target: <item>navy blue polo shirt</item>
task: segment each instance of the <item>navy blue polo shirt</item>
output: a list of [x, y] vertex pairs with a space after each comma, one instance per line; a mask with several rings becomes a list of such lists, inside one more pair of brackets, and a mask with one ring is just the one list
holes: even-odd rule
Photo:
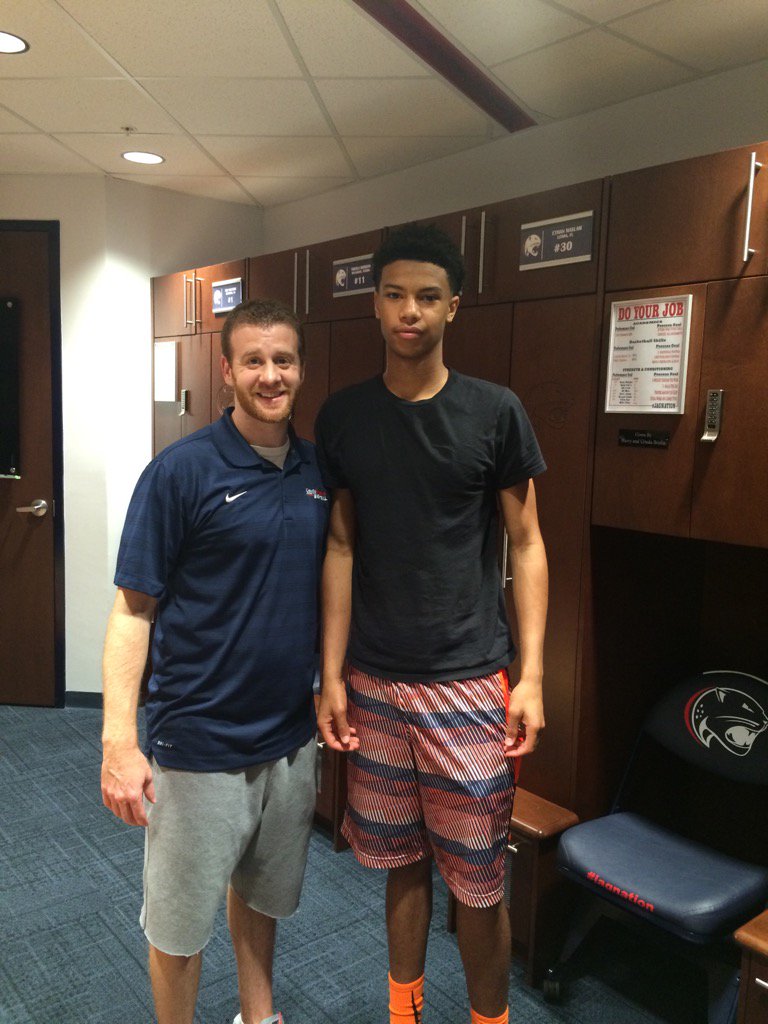
[[312, 686], [316, 661], [319, 585], [329, 507], [312, 445], [290, 433], [290, 447], [283, 470], [257, 455], [235, 427], [228, 409], [220, 420], [171, 445], [150, 463], [139, 479], [129, 507], [118, 555], [115, 584], [156, 597], [158, 608], [152, 652], [153, 669], [146, 708], [149, 748], [162, 766], [197, 771], [222, 771], [279, 758], [310, 740], [315, 728]]

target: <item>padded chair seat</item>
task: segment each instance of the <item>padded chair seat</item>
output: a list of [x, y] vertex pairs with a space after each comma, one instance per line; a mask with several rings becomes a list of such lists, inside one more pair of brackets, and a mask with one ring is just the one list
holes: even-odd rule
[[584, 887], [682, 937], [695, 942], [707, 942], [729, 933], [768, 904], [768, 869], [739, 861], [687, 840], [635, 814], [619, 812], [572, 827], [561, 838], [558, 851], [559, 864], [562, 871]]

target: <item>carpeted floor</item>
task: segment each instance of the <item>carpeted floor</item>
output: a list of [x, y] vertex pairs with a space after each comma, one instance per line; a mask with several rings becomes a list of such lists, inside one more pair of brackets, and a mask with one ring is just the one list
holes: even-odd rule
[[[118, 823], [100, 804], [100, 711], [79, 709], [51, 710], [0, 706], [0, 1024], [150, 1024], [153, 1018], [145, 964], [145, 941], [139, 929], [143, 832]], [[318, 832], [313, 838], [300, 913], [280, 926], [275, 966], [276, 999], [289, 1024], [386, 1024], [386, 947], [383, 920], [383, 875], [360, 867], [349, 851], [335, 855], [326, 836]], [[510, 985], [511, 1024], [702, 1024], [706, 1020], [703, 981], [689, 965], [662, 957], [623, 930], [606, 924], [584, 948], [576, 978], [563, 1005], [553, 1007], [521, 982], [521, 966], [514, 964]], [[445, 931], [446, 893], [438, 880], [427, 967], [426, 1024], [468, 1024], [469, 1011], [455, 938]], [[229, 1024], [238, 1010], [235, 969], [222, 911], [205, 956], [196, 1021], [208, 1024]]]

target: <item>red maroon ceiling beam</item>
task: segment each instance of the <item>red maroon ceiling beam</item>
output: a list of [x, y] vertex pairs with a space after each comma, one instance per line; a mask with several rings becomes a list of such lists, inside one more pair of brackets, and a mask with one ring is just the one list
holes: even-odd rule
[[533, 126], [536, 122], [510, 99], [508, 95], [405, 0], [354, 0], [355, 3], [397, 39], [461, 92], [473, 103], [510, 132]]

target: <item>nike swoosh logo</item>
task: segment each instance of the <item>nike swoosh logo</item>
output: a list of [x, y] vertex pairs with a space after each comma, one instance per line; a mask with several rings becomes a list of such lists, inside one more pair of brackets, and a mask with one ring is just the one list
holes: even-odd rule
[[248, 491], [243, 491], [236, 494], [232, 495], [228, 493], [225, 497], [225, 502], [230, 503], [238, 498]]

